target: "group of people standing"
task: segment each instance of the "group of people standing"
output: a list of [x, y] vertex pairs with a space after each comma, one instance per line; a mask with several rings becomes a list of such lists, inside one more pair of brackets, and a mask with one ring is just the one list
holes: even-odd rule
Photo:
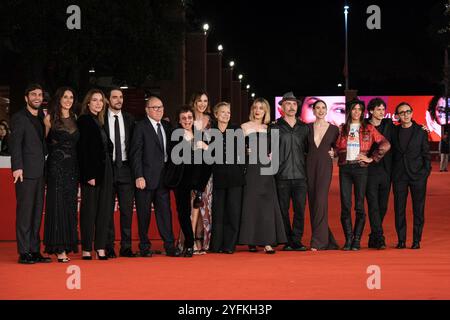
[[[284, 244], [283, 251], [307, 251], [303, 242], [306, 196], [308, 198], [312, 229], [311, 250], [331, 250], [339, 247], [328, 225], [328, 194], [331, 182], [334, 156], [338, 157], [341, 204], [341, 220], [346, 240], [343, 250], [359, 250], [365, 219], [364, 198], [368, 201], [370, 226], [369, 247], [381, 249], [386, 247], [382, 225], [392, 181], [394, 193], [396, 226], [399, 248], [406, 247], [406, 201], [409, 188], [412, 194], [414, 217], [414, 236], [412, 248], [419, 248], [424, 221], [424, 210], [427, 178], [431, 170], [427, 133], [412, 120], [412, 107], [405, 102], [397, 106], [396, 113], [400, 118], [400, 125], [394, 125], [390, 119], [384, 119], [386, 105], [380, 98], [369, 102], [369, 120], [364, 119], [364, 102], [355, 100], [348, 103], [346, 123], [339, 128], [326, 121], [327, 107], [324, 101], [317, 100], [312, 109], [317, 120], [309, 125], [302, 122], [296, 117], [300, 101], [289, 91], [280, 102], [284, 116], [271, 124], [269, 103], [263, 98], [254, 99], [248, 121], [239, 126], [231, 123], [231, 108], [228, 102], [217, 103], [211, 111], [206, 91], [194, 94], [190, 105], [181, 107], [176, 114], [177, 129], [163, 119], [165, 107], [160, 97], [152, 96], [145, 101], [146, 117], [137, 123], [130, 114], [123, 111], [123, 91], [118, 88], [111, 89], [106, 96], [101, 90], [93, 89], [87, 93], [81, 105], [81, 113], [78, 118], [73, 111], [76, 93], [69, 87], [59, 88], [53, 97], [47, 116], [42, 114], [43, 88], [35, 83], [25, 90], [26, 107], [12, 116], [9, 144], [17, 200], [16, 223], [19, 263], [29, 264], [52, 261], [40, 253], [40, 228], [45, 196], [44, 252], [56, 255], [59, 262], [70, 262], [69, 254], [79, 252], [77, 200], [79, 183], [81, 188], [80, 223], [82, 260], [92, 260], [92, 248], [100, 261], [117, 257], [114, 245], [115, 229], [113, 216], [116, 196], [120, 212], [120, 257], [150, 257], [154, 254], [148, 234], [152, 209], [155, 213], [158, 230], [163, 241], [166, 255], [190, 257], [208, 252], [234, 254], [237, 245], [248, 245], [250, 252], [257, 252], [261, 246], [267, 254], [275, 254], [275, 245]], [[170, 190], [174, 191], [181, 232], [177, 243], [172, 228]], [[131, 244], [131, 229], [134, 201], [136, 205], [139, 237], [139, 252], [133, 252]], [[219, 152], [213, 146], [221, 143], [222, 161], [211, 163], [205, 160], [205, 154]], [[275, 156], [280, 164], [272, 174], [263, 173]], [[352, 187], [354, 187], [356, 219], [354, 229], [351, 216]], [[245, 153], [243, 158], [238, 151], [240, 143], [244, 145]], [[294, 212], [292, 224], [289, 213], [291, 200]]]

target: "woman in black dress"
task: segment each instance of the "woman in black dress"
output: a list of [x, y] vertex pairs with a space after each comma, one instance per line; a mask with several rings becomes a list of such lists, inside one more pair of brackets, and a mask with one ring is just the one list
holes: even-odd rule
[[73, 252], [78, 252], [77, 215], [78, 171], [77, 155], [76, 148], [79, 135], [73, 110], [74, 100], [74, 93], [72, 89], [67, 87], [62, 87], [57, 90], [50, 104], [50, 113], [45, 117], [44, 121], [46, 128], [48, 148], [49, 152], [47, 160], [47, 186], [44, 231], [45, 253], [57, 255], [59, 262], [65, 263], [70, 261], [66, 254]]
[[[270, 110], [269, 103], [264, 98], [259, 98], [254, 100], [250, 113], [250, 120], [241, 126], [249, 146], [248, 150], [249, 154], [259, 155], [261, 153], [258, 149], [263, 148], [267, 151], [264, 159], [257, 159], [256, 163], [251, 162], [247, 164], [246, 173], [246, 185], [244, 186], [241, 223], [238, 243], [249, 245], [250, 252], [256, 252], [256, 246], [265, 246], [264, 251], [269, 254], [276, 253], [272, 246], [288, 242], [286, 236], [281, 213], [278, 201], [276, 185], [273, 175], [261, 175], [261, 169], [265, 167], [269, 156], [269, 138], [268, 125], [270, 122]], [[253, 157], [250, 155], [249, 160]]]
[[308, 198], [311, 220], [312, 232], [311, 247], [311, 251], [335, 249], [339, 248], [333, 235], [328, 225], [328, 195], [332, 177], [333, 166], [332, 162], [333, 150], [336, 141], [339, 134], [339, 128], [329, 123], [325, 120], [327, 113], [327, 106], [325, 102], [321, 100], [317, 100], [313, 105], [313, 112], [316, 118], [315, 122], [308, 124], [309, 128], [308, 143], [307, 166]]
[[112, 158], [113, 146], [104, 129], [104, 116], [106, 104], [106, 99], [102, 91], [95, 89], [91, 89], [87, 94], [83, 101], [81, 115], [78, 120], [78, 126], [80, 133], [80, 138], [78, 144], [78, 155], [80, 167], [81, 198], [80, 217], [80, 225], [83, 260], [92, 260], [91, 253], [93, 239], [95, 243], [94, 247], [100, 260], [108, 260], [105, 254], [105, 250], [108, 234], [108, 227], [110, 223], [113, 201], [113, 183]]

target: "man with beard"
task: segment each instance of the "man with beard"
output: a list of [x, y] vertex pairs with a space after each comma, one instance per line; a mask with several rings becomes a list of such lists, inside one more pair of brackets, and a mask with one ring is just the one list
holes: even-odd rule
[[42, 218], [44, 199], [44, 174], [45, 158], [47, 151], [45, 140], [45, 129], [43, 121], [43, 114], [40, 108], [43, 101], [43, 88], [38, 84], [31, 84], [25, 91], [25, 100], [28, 106], [14, 114], [11, 120], [11, 134], [10, 138], [11, 164], [16, 192], [16, 235], [19, 257], [18, 262], [22, 264], [32, 264], [40, 262], [46, 263], [51, 262], [50, 258], [42, 256], [40, 252], [40, 238], [39, 234]]
[[[133, 209], [134, 187], [134, 181], [131, 170], [130, 161], [130, 148], [135, 122], [133, 116], [126, 112], [122, 111], [123, 101], [123, 91], [119, 88], [112, 88], [109, 92], [108, 98], [109, 102], [109, 106], [108, 110], [105, 114], [105, 130], [107, 134], [114, 146], [113, 157], [113, 196], [111, 205], [112, 213], [114, 216], [115, 199], [117, 194], [120, 212], [120, 229], [121, 235], [120, 252], [120, 256], [125, 257], [136, 257], [132, 250], [131, 239], [131, 232]], [[110, 223], [106, 253], [109, 258], [116, 258], [114, 247], [115, 233], [114, 218], [113, 216]]]
[[[287, 243], [282, 250], [287, 251], [305, 251], [306, 247], [301, 242], [304, 231], [304, 216], [307, 190], [306, 175], [306, 166], [305, 155], [307, 152], [307, 142], [309, 129], [306, 124], [297, 119], [296, 115], [299, 102], [292, 92], [285, 94], [279, 103], [283, 110], [285, 116], [277, 120], [276, 124], [272, 126], [271, 130], [279, 129], [279, 150], [272, 150], [272, 152], [279, 152], [280, 167], [276, 177], [278, 198], [282, 215], [287, 238]], [[292, 198], [294, 209], [293, 224], [292, 228], [290, 221], [289, 214], [290, 202]]]

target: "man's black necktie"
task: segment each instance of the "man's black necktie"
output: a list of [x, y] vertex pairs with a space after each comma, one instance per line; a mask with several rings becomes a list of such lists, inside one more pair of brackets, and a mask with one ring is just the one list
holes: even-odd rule
[[165, 155], [165, 152], [163, 136], [161, 128], [161, 124], [159, 123], [157, 123], [157, 133], [159, 142], [163, 150], [163, 151]]
[[115, 115], [115, 121], [114, 125], [115, 135], [115, 140], [114, 144], [115, 148], [115, 163], [118, 168], [120, 168], [122, 165], [122, 155], [121, 144], [120, 133], [119, 120], [117, 115]]

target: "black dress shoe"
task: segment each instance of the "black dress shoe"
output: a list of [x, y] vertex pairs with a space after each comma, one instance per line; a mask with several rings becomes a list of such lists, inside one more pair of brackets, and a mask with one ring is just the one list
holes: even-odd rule
[[234, 250], [224, 250], [223, 253], [228, 254], [233, 254], [234, 252]]
[[247, 246], [249, 247], [249, 252], [250, 252], [254, 253], [258, 251], [256, 246], [251, 245]]
[[51, 258], [42, 256], [40, 253], [31, 253], [31, 255], [33, 259], [36, 263], [48, 263], [52, 262]]
[[19, 256], [18, 263], [23, 264], [35, 264], [35, 260], [33, 258], [31, 254], [27, 253], [25, 254], [20, 254]]
[[131, 248], [126, 248], [128, 249], [120, 250], [120, 256], [123, 257], [137, 257], [137, 254], [133, 252]]
[[406, 245], [405, 241], [399, 241], [396, 247], [396, 249], [405, 249], [406, 247]]
[[106, 255], [107, 257], [112, 259], [117, 258], [117, 256], [114, 249], [107, 249], [106, 251]]
[[293, 247], [291, 245], [287, 244], [282, 248], [282, 251], [294, 251]]
[[299, 243], [295, 243], [292, 245], [292, 249], [295, 251], [306, 251], [307, 249], [307, 247], [300, 242]]
[[172, 249], [167, 249], [166, 252], [166, 256], [173, 257], [178, 257], [180, 256], [180, 252], [179, 250], [175, 248], [170, 248]]
[[140, 255], [141, 257], [145, 257], [147, 258], [152, 257], [153, 253], [150, 249], [144, 249], [146, 250], [142, 250], [140, 251]]
[[193, 248], [186, 248], [183, 253], [183, 257], [193, 257], [193, 252], [194, 252]]
[[420, 242], [416, 241], [414, 241], [411, 247], [411, 249], [420, 249]]
[[98, 251], [96, 251], [97, 256], [98, 260], [102, 260], [103, 261], [108, 260], [108, 256], [107, 256], [105, 251], [105, 255], [99, 255]]

